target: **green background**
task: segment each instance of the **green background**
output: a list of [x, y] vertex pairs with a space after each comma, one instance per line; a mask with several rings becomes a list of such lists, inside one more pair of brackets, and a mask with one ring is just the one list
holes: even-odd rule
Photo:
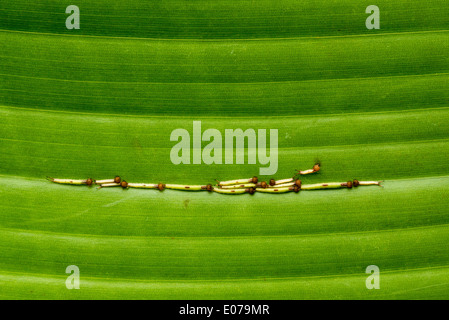
[[[2, 0], [0, 10], [0, 299], [430, 299], [449, 299], [449, 53], [449, 4], [446, 0], [412, 1], [375, 1], [380, 10], [380, 30], [367, 30], [365, 9], [372, 1], [238, 0], [156, 1], [49, 1]], [[275, 179], [290, 177], [296, 169], [308, 169], [319, 159], [323, 168], [318, 174], [302, 178], [304, 183], [358, 180], [385, 180], [384, 186], [275, 195], [263, 194], [232, 196], [174, 191], [102, 189], [51, 184], [44, 177], [103, 179], [119, 175], [131, 182], [154, 182], [202, 184], [257, 175], [261, 165], [173, 165], [170, 160], [170, 132], [179, 127], [192, 132], [192, 122], [200, 120], [204, 129], [279, 129], [279, 167]], [[75, 3], [81, 10], [81, 30], [67, 30], [65, 7]], [[80, 267], [81, 290], [67, 290], [65, 268], [71, 264]], [[365, 285], [367, 265], [380, 267], [380, 290], [368, 290]]]

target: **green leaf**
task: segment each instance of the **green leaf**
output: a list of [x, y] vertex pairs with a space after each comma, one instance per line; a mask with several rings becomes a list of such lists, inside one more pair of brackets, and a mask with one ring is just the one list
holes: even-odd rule
[[[49, 0], [30, 5], [26, 0], [0, 2], [0, 148], [0, 298], [7, 299], [448, 299], [449, 266], [449, 90], [449, 21], [447, 1], [376, 1], [381, 11], [381, 30], [365, 29], [367, 1], [228, 1], [137, 1], [77, 1], [81, 11], [81, 30], [65, 29], [65, 5]], [[217, 129], [224, 135], [225, 129], [279, 129], [279, 167], [274, 179], [290, 178], [297, 169], [307, 169], [320, 160], [321, 172], [302, 178], [304, 183], [358, 180], [384, 180], [384, 186], [281, 194], [262, 194], [231, 196], [205, 192], [162, 191], [59, 185], [47, 181], [45, 177], [106, 179], [119, 175], [130, 182], [205, 184], [220, 180], [258, 176], [261, 164], [227, 165], [174, 165], [170, 159], [170, 132], [180, 127], [192, 132], [193, 121], [201, 121], [202, 130]], [[65, 269], [71, 264], [80, 267], [81, 290], [67, 290]], [[367, 290], [365, 267], [376, 264], [380, 269], [380, 290]]]

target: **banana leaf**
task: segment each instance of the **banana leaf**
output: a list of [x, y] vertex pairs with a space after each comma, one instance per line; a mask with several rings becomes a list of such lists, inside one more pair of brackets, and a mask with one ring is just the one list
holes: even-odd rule
[[[53, 0], [30, 4], [24, 0], [2, 0], [0, 6], [0, 299], [449, 299], [449, 48], [449, 4], [446, 0], [412, 1], [375, 1], [380, 10], [381, 29], [369, 30], [365, 27], [367, 1], [292, 0], [104, 1], [77, 0], [81, 19], [80, 30], [66, 29], [66, 4]], [[272, 176], [259, 176], [261, 164], [174, 164], [170, 158], [172, 131], [181, 127], [192, 133], [193, 121], [201, 121], [202, 129], [216, 129], [224, 135], [226, 129], [278, 129], [278, 171]], [[104, 179], [118, 175], [130, 182], [202, 184], [257, 175], [262, 180], [289, 178], [299, 169], [308, 169], [316, 162], [321, 162], [320, 172], [302, 177], [303, 183], [358, 180], [383, 180], [383, 189], [377, 186], [281, 194], [225, 195], [215, 193], [104, 188], [53, 184], [45, 178]], [[66, 266], [76, 265], [80, 271], [80, 290], [68, 290]], [[366, 268], [373, 264], [380, 268], [380, 289], [368, 290]]]

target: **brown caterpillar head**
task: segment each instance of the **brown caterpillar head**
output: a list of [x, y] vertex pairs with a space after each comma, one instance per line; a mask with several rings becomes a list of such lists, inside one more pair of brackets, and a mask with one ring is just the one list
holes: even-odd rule
[[268, 185], [265, 181], [261, 181], [263, 182], [260, 182], [260, 186], [265, 189], [266, 187], [267, 189]]
[[89, 186], [91, 186], [93, 183], [93, 179], [89, 178], [86, 180], [86, 184]]
[[300, 190], [301, 188], [302, 183], [301, 180], [297, 179], [296, 181], [295, 179], [295, 186], [297, 186]]
[[353, 185], [354, 187], [358, 187], [360, 184], [358, 180], [354, 179], [353, 181]]
[[313, 167], [314, 172], [318, 172], [320, 169], [320, 164], [316, 163]]
[[161, 191], [165, 189], [165, 184], [159, 183], [158, 185], [158, 189]]
[[116, 176], [114, 179], [115, 184], [116, 183], [120, 183], [121, 181], [121, 180], [120, 176]]
[[248, 191], [247, 192], [251, 194], [254, 194], [256, 192], [255, 188], [250, 188], [246, 190]]
[[126, 188], [128, 187], [128, 183], [124, 180], [120, 182], [120, 186], [125, 189]]
[[258, 177], [256, 176], [254, 176], [251, 181], [252, 183], [257, 184], [258, 180]]
[[269, 184], [272, 186], [274, 186], [276, 183], [274, 179], [270, 179]]
[[206, 190], [210, 192], [211, 190], [212, 192], [213, 188], [211, 184], [207, 184], [209, 185], [206, 185]]
[[296, 193], [298, 193], [300, 191], [300, 187], [296, 185], [294, 185], [294, 187], [293, 191]]
[[346, 184], [347, 188], [352, 188], [353, 184], [353, 182], [352, 181], [348, 181]]

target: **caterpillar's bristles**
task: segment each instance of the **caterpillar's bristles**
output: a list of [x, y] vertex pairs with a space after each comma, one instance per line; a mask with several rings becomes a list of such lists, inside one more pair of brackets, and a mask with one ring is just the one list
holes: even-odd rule
[[225, 185], [220, 188], [227, 189], [241, 189], [252, 188], [256, 187], [256, 184], [252, 183], [246, 183], [248, 184], [231, 185]]
[[249, 189], [229, 189], [217, 188], [213, 188], [213, 191], [218, 193], [225, 194], [241, 194], [245, 193], [250, 192]]

